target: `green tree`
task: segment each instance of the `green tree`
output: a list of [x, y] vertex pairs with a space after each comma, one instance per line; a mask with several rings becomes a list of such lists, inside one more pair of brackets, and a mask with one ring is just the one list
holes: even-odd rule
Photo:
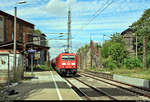
[[128, 68], [132, 69], [135, 68], [142, 67], [142, 61], [134, 56], [124, 59], [124, 65]]
[[37, 29], [36, 29], [32, 32], [35, 34], [42, 34], [41, 30]]
[[112, 42], [114, 43], [110, 46], [108, 54], [110, 55], [108, 56], [111, 56], [113, 60], [115, 60], [118, 64], [118, 65], [123, 63], [124, 58], [126, 58], [128, 54], [127, 50], [123, 44], [122, 43], [114, 42]]
[[124, 43], [123, 39], [121, 35], [121, 34], [116, 32], [116, 33], [113, 34], [111, 38], [112, 43], [113, 42]]
[[101, 49], [101, 54], [104, 59], [103, 62], [104, 60], [103, 64], [104, 62], [104, 66], [111, 68], [111, 69], [117, 67], [115, 66], [119, 67], [123, 64], [123, 60], [128, 56], [128, 52], [126, 48], [125, 49], [125, 45], [121, 36], [120, 33], [114, 33], [109, 41], [106, 41], [103, 45]]
[[109, 52], [111, 44], [112, 46], [112, 41], [108, 41], [104, 43], [101, 49], [101, 53], [102, 57], [107, 58], [109, 57]]
[[[145, 10], [144, 12], [140, 18], [140, 19], [133, 23], [130, 27], [132, 30], [133, 28], [134, 34], [138, 36], [138, 55], [141, 56], [143, 55], [143, 36], [147, 37], [146, 38], [146, 49], [147, 57], [146, 55], [147, 59], [146, 61], [148, 61], [147, 63], [150, 63], [149, 61], [148, 58], [149, 60], [150, 46], [150, 9]], [[134, 37], [134, 47], [135, 45], [135, 35]], [[148, 64], [147, 66], [149, 66]]]
[[144, 27], [142, 26], [150, 25], [150, 9], [146, 9], [148, 10], [145, 10], [141, 18], [132, 24], [130, 27], [136, 30], [139, 30], [137, 29]]

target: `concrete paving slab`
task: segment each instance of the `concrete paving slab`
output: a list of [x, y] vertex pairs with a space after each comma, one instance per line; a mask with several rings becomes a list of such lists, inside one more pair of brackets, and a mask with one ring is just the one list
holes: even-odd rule
[[40, 89], [36, 89], [29, 92], [31, 93], [28, 93], [28, 96], [24, 99], [27, 100], [81, 100], [81, 98], [75, 93], [73, 89], [71, 89], [67, 83], [54, 71], [50, 71], [52, 72], [46, 72], [45, 75], [43, 71], [43, 73], [36, 73], [35, 71], [35, 77], [37, 77], [36, 79], [32, 79], [31, 83], [36, 83], [40, 85], [42, 85], [40, 84], [45, 82], [50, 84], [49, 85], [49, 86], [44, 87]]
[[[65, 83], [57, 83], [57, 84], [59, 88], [60, 93], [64, 101], [65, 100], [81, 100], [81, 98], [73, 91], [75, 90], [72, 90], [65, 80], [60, 77], [61, 76], [56, 76], [54, 75], [56, 81], [59, 82], [57, 81], [62, 81]], [[57, 72], [52, 72], [55, 73]], [[57, 74], [56, 73], [56, 75], [57, 75]], [[63, 87], [62, 88], [62, 86], [63, 86]]]
[[28, 96], [29, 97], [24, 100], [59, 100], [57, 93], [55, 89], [51, 89], [48, 88], [41, 90], [37, 92], [34, 92]]

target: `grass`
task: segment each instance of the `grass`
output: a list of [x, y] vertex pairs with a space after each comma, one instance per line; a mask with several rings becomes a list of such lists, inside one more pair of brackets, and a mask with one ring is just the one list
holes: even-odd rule
[[107, 72], [108, 73], [121, 75], [135, 78], [138, 78], [150, 80], [150, 69], [135, 68], [135, 69], [120, 68], [112, 69], [112, 70], [108, 68], [101, 69], [95, 68], [91, 68], [88, 70], [99, 72]]
[[34, 76], [35, 78], [35, 74], [33, 72], [33, 76], [31, 72], [30, 73], [28, 72], [29, 73], [25, 72], [24, 75], [24, 80], [31, 80]]
[[24, 76], [24, 80], [29, 80], [33, 78], [34, 76], [35, 78], [35, 73], [34, 72], [35, 72], [39, 71], [37, 72], [45, 71], [53, 71], [53, 68], [52, 67], [48, 67], [47, 64], [42, 64], [44, 65], [39, 65], [39, 66], [35, 68], [35, 66], [33, 69], [33, 76], [31, 72], [27, 72], [27, 74], [25, 71]]
[[27, 77], [34, 77], [35, 75], [33, 71], [33, 76], [31, 72], [27, 73], [25, 71], [24, 76]]
[[37, 67], [33, 69], [36, 71], [53, 71], [53, 68], [52, 67], [48, 67], [45, 63], [44, 65], [40, 65]]

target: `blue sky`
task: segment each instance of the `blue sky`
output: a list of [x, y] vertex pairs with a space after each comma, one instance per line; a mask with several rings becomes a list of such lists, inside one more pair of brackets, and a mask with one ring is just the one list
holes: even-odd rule
[[[57, 35], [53, 35], [47, 34], [53, 32], [56, 33], [67, 32], [67, 12], [69, 5], [71, 8], [71, 15], [72, 19], [71, 28], [72, 38], [73, 36], [72, 42], [73, 50], [75, 53], [77, 49], [87, 43], [89, 43], [90, 38], [90, 34], [92, 36], [91, 38], [96, 42], [101, 43], [103, 42], [102, 35], [104, 34], [109, 36], [110, 35], [116, 32], [121, 32], [128, 28], [131, 24], [139, 19], [144, 11], [145, 10], [149, 8], [150, 8], [150, 0], [114, 0], [112, 4], [96, 17], [93, 21], [88, 24], [90, 20], [91, 20], [98, 9], [102, 9], [107, 5], [104, 5], [109, 3], [113, 0], [25, 0], [28, 2], [26, 4], [18, 5], [17, 6], [17, 16], [21, 18], [34, 24], [35, 24], [35, 28], [39, 29], [47, 35], [47, 38], [53, 38], [59, 36]], [[67, 43], [67, 41], [60, 40], [62, 41], [57, 40], [57, 41], [52, 40], [48, 42], [51, 48], [50, 53], [52, 58], [61, 53], [64, 49], [65, 48], [61, 47]], [[4, 11], [13, 15], [14, 11], [14, 6], [16, 2], [21, 1], [19, 0], [0, 0], [0, 9]], [[110, 39], [107, 37], [105, 37], [105, 40]], [[64, 36], [65, 39], [68, 36]]]

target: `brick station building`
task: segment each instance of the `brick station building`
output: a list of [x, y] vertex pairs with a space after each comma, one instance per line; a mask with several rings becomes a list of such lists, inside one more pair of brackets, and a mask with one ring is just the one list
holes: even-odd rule
[[[14, 42], [13, 44], [14, 36], [14, 16], [11, 15], [7, 13], [0, 10], [0, 84], [2, 81], [2, 83], [7, 81], [8, 69], [9, 67], [10, 71], [11, 72], [12, 72], [13, 66], [13, 48]], [[17, 69], [22, 69], [22, 72], [25, 68], [26, 70], [26, 65], [29, 65], [30, 60], [31, 60], [28, 53], [24, 53], [29, 49], [33, 49], [39, 51], [44, 51], [48, 52], [49, 47], [32, 43], [32, 42], [33, 42], [33, 38], [34, 24], [31, 23], [26, 21], [19, 18], [17, 18], [16, 21], [16, 58]], [[47, 58], [44, 59], [48, 61], [47, 56], [48, 56], [48, 53], [44, 56]], [[30, 42], [31, 42], [31, 43], [27, 43]]]

